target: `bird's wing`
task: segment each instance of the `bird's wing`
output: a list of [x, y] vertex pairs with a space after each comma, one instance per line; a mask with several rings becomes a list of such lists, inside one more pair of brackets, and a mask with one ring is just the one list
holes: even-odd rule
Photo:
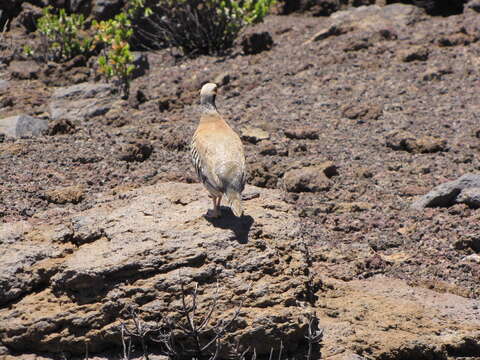
[[214, 164], [212, 164], [213, 160], [211, 154], [209, 150], [209, 143], [208, 138], [206, 139], [202, 131], [197, 131], [192, 139], [191, 148], [192, 161], [199, 179], [207, 188], [217, 191], [222, 191], [221, 187], [221, 183], [218, 177], [214, 172]]

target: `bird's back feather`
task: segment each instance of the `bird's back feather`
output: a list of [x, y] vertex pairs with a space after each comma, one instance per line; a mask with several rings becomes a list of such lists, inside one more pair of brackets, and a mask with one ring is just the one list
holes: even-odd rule
[[213, 195], [218, 196], [223, 193], [226, 193], [229, 189], [239, 193], [243, 190], [245, 182], [245, 159], [242, 142], [237, 134], [236, 134], [217, 112], [202, 115], [199, 125], [193, 137], [191, 146], [192, 160], [199, 178], [202, 182]]

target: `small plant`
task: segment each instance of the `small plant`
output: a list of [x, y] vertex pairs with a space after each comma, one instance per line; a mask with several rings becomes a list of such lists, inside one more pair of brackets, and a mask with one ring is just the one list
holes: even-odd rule
[[100, 72], [109, 80], [114, 76], [120, 83], [125, 97], [128, 98], [131, 74], [135, 67], [133, 64], [134, 57], [130, 50], [129, 41], [133, 33], [131, 26], [131, 22], [125, 13], [120, 13], [113, 18], [106, 21], [94, 22], [93, 26], [97, 33], [94, 38], [95, 43], [102, 47], [102, 54], [98, 59]]
[[160, 0], [152, 11], [148, 22], [149, 28], [154, 29], [146, 37], [158, 47], [165, 46], [179, 47], [186, 56], [193, 56], [205, 54], [221, 55], [232, 46], [235, 39], [244, 27], [256, 23], [261, 22], [266, 15], [270, 7], [274, 4], [276, 0], [247, 0], [243, 1], [225, 0]]
[[25, 45], [23, 48], [23, 52], [25, 56], [29, 57], [33, 57], [34, 55], [34, 51], [32, 47], [28, 45]]
[[[56, 61], [63, 61], [71, 59], [77, 55], [86, 53], [91, 50], [92, 40], [89, 36], [82, 36], [81, 34], [85, 26], [85, 20], [83, 15], [75, 14], [67, 15], [65, 9], [60, 9], [57, 15], [51, 12], [52, 7], [50, 6], [43, 9], [43, 16], [39, 19], [37, 24], [38, 30], [41, 35], [43, 57], [45, 61], [50, 59]], [[24, 52], [28, 55], [33, 55], [33, 49], [24, 48]]]
[[92, 26], [97, 32], [94, 38], [94, 43], [98, 45], [102, 48], [102, 53], [98, 60], [100, 72], [109, 80], [113, 77], [120, 83], [124, 97], [128, 97], [130, 85], [131, 75], [135, 68], [133, 63], [134, 57], [130, 49], [130, 41], [133, 34], [132, 24], [131, 20], [139, 11], [144, 10], [144, 16], [150, 15], [150, 9], [144, 7], [144, 0], [131, 0], [126, 11], [118, 14], [112, 19], [100, 22], [94, 21]]

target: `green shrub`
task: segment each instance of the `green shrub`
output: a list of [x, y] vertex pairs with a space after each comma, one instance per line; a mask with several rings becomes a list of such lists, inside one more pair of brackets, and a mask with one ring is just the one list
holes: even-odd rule
[[[40, 47], [44, 60], [65, 61], [70, 59], [80, 54], [85, 54], [91, 50], [92, 43], [92, 39], [86, 35], [82, 35], [85, 25], [85, 20], [83, 15], [75, 14], [67, 15], [65, 9], [60, 9], [57, 15], [51, 12], [52, 7], [43, 8], [43, 16], [38, 20], [37, 25], [41, 38], [42, 43]], [[25, 49], [25, 53], [32, 55], [33, 49]]]
[[179, 48], [186, 56], [194, 56], [202, 54], [222, 55], [232, 46], [240, 31], [246, 26], [262, 21], [275, 0], [247, 0], [243, 1], [225, 0], [159, 0], [153, 9], [153, 15], [149, 17], [148, 25], [150, 29], [147, 38], [151, 39], [156, 47], [171, 46]]
[[93, 20], [92, 29], [97, 33], [92, 37], [84, 33], [85, 25], [84, 15], [76, 14], [67, 15], [65, 9], [60, 9], [57, 15], [51, 12], [52, 7], [46, 7], [43, 11], [43, 16], [37, 21], [37, 27], [41, 37], [41, 45], [36, 49], [26, 45], [24, 49], [24, 56], [35, 57], [39, 49], [42, 54], [43, 60], [66, 61], [80, 54], [89, 55], [101, 53], [98, 59], [100, 72], [109, 80], [113, 78], [120, 84], [124, 96], [128, 97], [131, 75], [135, 68], [133, 55], [130, 49], [130, 41], [133, 34], [131, 18], [150, 15], [151, 11], [145, 4], [145, 0], [128, 0], [126, 9], [111, 19], [98, 22]]
[[134, 57], [130, 49], [130, 42], [133, 32], [131, 18], [137, 15], [139, 11], [144, 11], [143, 16], [149, 16], [149, 8], [145, 8], [144, 4], [144, 0], [130, 0], [129, 5], [126, 11], [118, 14], [112, 19], [98, 22], [93, 21], [93, 29], [97, 31], [93, 42], [102, 49], [98, 61], [100, 72], [109, 80], [113, 77], [120, 84], [124, 97], [128, 97], [130, 85], [131, 75], [135, 68], [133, 63]]
[[131, 73], [135, 68], [133, 64], [134, 57], [130, 50], [129, 41], [133, 33], [131, 26], [131, 22], [125, 13], [120, 13], [113, 19], [93, 23], [93, 27], [97, 32], [94, 38], [95, 43], [102, 47], [102, 52], [98, 59], [100, 73], [102, 73], [108, 81], [113, 77], [119, 82], [122, 88], [124, 97], [128, 97]]

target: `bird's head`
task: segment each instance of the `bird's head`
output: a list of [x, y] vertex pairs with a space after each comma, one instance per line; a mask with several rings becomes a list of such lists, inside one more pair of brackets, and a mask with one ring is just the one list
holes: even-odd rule
[[208, 83], [202, 86], [200, 93], [201, 101], [202, 106], [203, 105], [211, 105], [215, 106], [215, 100], [217, 92], [217, 85], [213, 83]]

